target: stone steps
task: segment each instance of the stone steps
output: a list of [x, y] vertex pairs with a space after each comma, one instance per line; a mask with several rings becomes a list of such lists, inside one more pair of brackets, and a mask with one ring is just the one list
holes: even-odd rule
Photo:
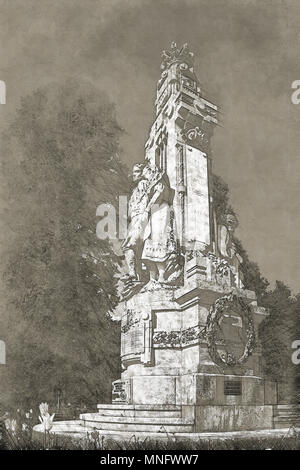
[[274, 421], [274, 429], [287, 429], [292, 427], [299, 428], [300, 430], [300, 419], [298, 422], [282, 421], [278, 422]]
[[298, 405], [275, 405], [274, 408], [274, 416], [284, 415], [288, 416], [289, 415], [299, 415], [300, 417], [300, 406]]
[[130, 417], [149, 417], [153, 418], [168, 417], [174, 417], [181, 418], [181, 407], [176, 405], [168, 406], [161, 407], [153, 406], [151, 408], [146, 405], [127, 405], [120, 407], [121, 406], [110, 405], [110, 407], [98, 405], [98, 414], [102, 416], [123, 417], [123, 416]]
[[300, 426], [300, 409], [299, 405], [278, 405], [274, 407], [274, 428], [277, 429], [284, 428], [288, 428], [292, 426]]
[[181, 416], [181, 412], [179, 411], [166, 411], [162, 412], [153, 410], [155, 411], [131, 410], [99, 410], [98, 412], [99, 416], [103, 416], [103, 417], [107, 416], [116, 417], [149, 417], [153, 418], [166, 417], [175, 417], [180, 418]]
[[80, 415], [80, 419], [86, 421], [94, 421], [106, 423], [122, 422], [127, 423], [147, 423], [151, 424], [152, 423], [157, 424], [155, 423], [162, 424], [180, 424], [182, 423], [193, 424], [194, 420], [192, 419], [184, 419], [176, 417], [164, 417], [166, 416], [158, 417], [151, 417], [147, 416], [141, 417], [119, 416], [102, 416], [97, 413], [86, 413]]
[[155, 432], [163, 432], [167, 433], [180, 432], [193, 432], [194, 424], [194, 419], [185, 419], [178, 417], [174, 417], [158, 416], [154, 417], [148, 416], [103, 416], [98, 413], [86, 413], [79, 416], [83, 426], [104, 430], [117, 431]]
[[285, 414], [274, 415], [274, 419], [279, 419], [283, 418], [285, 419], [289, 419], [293, 420], [291, 419], [297, 420], [297, 419], [299, 420], [300, 419], [300, 415], [295, 413], [294, 414], [290, 414], [284, 413]]
[[289, 409], [293, 408], [294, 409], [299, 409], [300, 411], [300, 405], [294, 404], [277, 404], [279, 405], [275, 405], [277, 409]]
[[287, 416], [283, 415], [284, 416], [279, 415], [281, 416], [276, 416], [274, 417], [274, 421], [281, 421], [300, 422], [300, 416], [298, 415], [291, 415]]
[[115, 433], [126, 432], [138, 433], [140, 432], [163, 433], [167, 434], [170, 433], [192, 433], [194, 429], [193, 425], [182, 424], [172, 425], [149, 424], [133, 423], [132, 424], [126, 423], [110, 423], [84, 422], [84, 426], [91, 429], [95, 428], [102, 431], [114, 431]]
[[181, 410], [181, 405], [159, 404], [148, 404], [150, 405], [144, 404], [120, 404], [114, 403], [112, 404], [98, 404], [97, 407], [98, 410], [106, 409], [106, 410], [110, 409], [129, 410], [145, 410], [168, 411]]

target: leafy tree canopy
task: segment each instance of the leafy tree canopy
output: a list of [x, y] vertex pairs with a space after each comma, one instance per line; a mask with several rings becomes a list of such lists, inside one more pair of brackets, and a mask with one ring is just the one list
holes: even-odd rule
[[36, 402], [47, 400], [59, 390], [65, 401], [77, 400], [94, 406], [97, 400], [110, 400], [111, 381], [119, 377], [119, 330], [108, 314], [116, 303], [116, 290], [112, 282], [118, 261], [108, 241], [96, 239], [96, 208], [101, 203], [117, 204], [119, 190], [122, 195], [128, 190], [127, 170], [119, 158], [119, 140], [122, 130], [117, 122], [114, 107], [105, 95], [87, 83], [69, 81], [63, 84], [55, 84], [39, 90], [23, 99], [19, 110], [4, 139], [6, 152], [2, 167], [3, 183], [3, 195], [6, 205], [4, 223], [9, 232], [6, 244], [4, 284], [3, 297], [8, 300], [0, 320], [1, 336], [7, 343], [7, 364], [4, 385], [7, 401], [32, 405], [32, 399]]

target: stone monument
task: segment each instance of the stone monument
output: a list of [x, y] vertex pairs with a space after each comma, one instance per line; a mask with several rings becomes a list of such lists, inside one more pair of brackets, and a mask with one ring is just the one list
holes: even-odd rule
[[212, 164], [210, 143], [214, 128], [218, 122], [218, 107], [204, 97], [194, 70], [194, 58], [187, 45], [180, 48], [173, 42], [170, 50], [162, 52], [162, 73], [157, 85], [156, 116], [145, 149], [145, 161], [133, 166], [133, 188], [128, 206], [129, 222], [127, 235], [123, 243], [124, 261], [119, 278], [120, 302], [113, 317], [121, 322], [121, 377], [112, 384], [112, 404], [97, 405], [98, 413], [82, 413], [79, 421], [54, 423], [53, 433], [82, 433], [97, 427], [103, 434], [129, 436], [141, 433], [154, 436], [172, 433], [179, 436], [200, 433], [268, 429], [288, 426], [286, 405], [277, 405], [277, 385], [263, 377], [261, 348], [258, 336], [258, 327], [267, 314], [264, 308], [258, 306], [255, 293], [244, 288], [241, 268], [242, 259], [235, 248], [233, 233], [238, 223], [233, 213], [217, 214], [212, 193]]
[[262, 373], [261, 349], [258, 337], [258, 326], [268, 313], [257, 305], [255, 293], [244, 288], [240, 267], [242, 261], [233, 242], [233, 233], [237, 223], [233, 214], [228, 213], [217, 219], [212, 193], [212, 163], [210, 143], [214, 128], [218, 122], [218, 107], [204, 97], [194, 70], [194, 58], [187, 45], [180, 48], [173, 42], [170, 50], [163, 52], [160, 78], [157, 85], [156, 114], [145, 149], [145, 162], [134, 165], [133, 172], [134, 188], [131, 195], [128, 209], [130, 220], [127, 236], [123, 243], [125, 265], [119, 281], [121, 301], [114, 314], [115, 318], [121, 321], [121, 362], [123, 371], [120, 380], [113, 382], [113, 405], [98, 405], [98, 413], [81, 415], [85, 424], [113, 431], [159, 431], [162, 427], [169, 432], [191, 432], [269, 429], [274, 427], [274, 407], [277, 401], [276, 385], [265, 380]]

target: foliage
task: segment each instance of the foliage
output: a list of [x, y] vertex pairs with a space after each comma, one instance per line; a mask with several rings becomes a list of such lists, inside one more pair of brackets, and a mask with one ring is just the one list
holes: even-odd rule
[[276, 281], [275, 289], [267, 291], [261, 300], [261, 304], [268, 309], [269, 315], [261, 325], [259, 331], [263, 349], [264, 367], [265, 374], [273, 380], [277, 380], [279, 387], [279, 402], [296, 402], [296, 381], [297, 366], [292, 363], [291, 358], [292, 351], [291, 346], [294, 339], [298, 339], [295, 335], [296, 332], [295, 327], [300, 308], [300, 296], [293, 297], [289, 288], [282, 282]]
[[214, 208], [217, 220], [220, 221], [222, 217], [225, 213], [228, 208], [229, 194], [229, 188], [227, 184], [220, 176], [213, 174], [212, 177], [212, 188]]
[[121, 129], [116, 120], [114, 107], [104, 95], [87, 83], [68, 82], [64, 84], [55, 84], [39, 90], [23, 99], [19, 110], [4, 139], [6, 154], [2, 167], [4, 199], [7, 207], [3, 219], [7, 232], [3, 299], [8, 299], [0, 318], [1, 337], [6, 341], [8, 351], [5, 378], [1, 383], [4, 402], [30, 404], [58, 399], [91, 404], [110, 399], [110, 383], [119, 376], [119, 330], [108, 314], [117, 301], [116, 289], [112, 282], [118, 260], [107, 240], [98, 240], [95, 235], [97, 206], [101, 203], [117, 204], [119, 191], [124, 195], [128, 189], [128, 178], [126, 169], [118, 156]]
[[260, 436], [256, 437], [252, 436], [246, 437], [230, 436], [219, 438], [200, 438], [196, 439], [184, 438], [176, 438], [168, 434], [160, 439], [148, 438], [137, 438], [134, 436], [128, 440], [115, 440], [105, 436], [96, 430], [92, 430], [85, 435], [76, 438], [66, 435], [56, 435], [50, 433], [47, 437], [33, 433], [32, 438], [25, 437], [21, 431], [14, 435], [9, 432], [5, 431], [0, 439], [0, 449], [19, 450], [110, 450], [138, 450], [142, 451], [155, 450], [167, 451], [174, 450], [178, 452], [188, 450], [296, 450], [300, 450], [299, 430], [292, 428], [285, 433], [277, 436], [264, 437]]
[[250, 260], [247, 252], [244, 248], [240, 240], [235, 237], [234, 240], [235, 246], [236, 244], [237, 251], [243, 259], [241, 269], [243, 276], [243, 280], [245, 288], [251, 290], [255, 291], [259, 302], [266, 292], [269, 285], [268, 280], [262, 276], [258, 264]]

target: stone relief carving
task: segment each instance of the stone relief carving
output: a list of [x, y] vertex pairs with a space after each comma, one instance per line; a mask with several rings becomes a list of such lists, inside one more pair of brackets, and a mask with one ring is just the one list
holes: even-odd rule
[[188, 100], [187, 105], [189, 105], [189, 110], [183, 108], [183, 109], [179, 111], [177, 121], [176, 121], [178, 132], [179, 138], [185, 143], [199, 149], [205, 153], [209, 155], [210, 149], [211, 130], [210, 125], [207, 121], [206, 109], [201, 114], [198, 110], [197, 115], [194, 114], [193, 109], [195, 109], [196, 103], [195, 99], [190, 96], [185, 96], [183, 100]]
[[[255, 344], [255, 336], [252, 307], [245, 302], [243, 298], [239, 297], [236, 294], [232, 293], [216, 300], [210, 309], [207, 319], [206, 326], [198, 325], [186, 329], [169, 331], [161, 330], [154, 331], [153, 336], [153, 348], [182, 348], [189, 345], [201, 342], [206, 342], [209, 353], [212, 359], [217, 365], [233, 367], [234, 366], [241, 366], [253, 352]], [[244, 329], [246, 338], [245, 344], [243, 346], [243, 352], [239, 358], [233, 352], [228, 350], [228, 346], [226, 338], [219, 337], [220, 325], [224, 316], [230, 311], [237, 312], [241, 319], [235, 325]], [[221, 348], [220, 353], [217, 348]]]
[[185, 125], [181, 132], [181, 136], [184, 142], [188, 142], [187, 143], [195, 141], [197, 139], [199, 142], [199, 146], [200, 144], [203, 148], [207, 148], [209, 144], [209, 139], [207, 134], [197, 126], [187, 129]]
[[224, 217], [222, 222], [218, 224], [217, 231], [217, 246], [218, 254], [222, 257], [226, 259], [233, 275], [235, 283], [238, 287], [242, 287], [242, 282], [240, 269], [240, 265], [243, 260], [241, 256], [237, 253], [237, 249], [235, 244], [233, 240], [234, 232], [239, 223], [233, 213], [228, 212]]
[[194, 59], [194, 55], [189, 49], [188, 44], [184, 44], [180, 49], [177, 48], [177, 44], [173, 41], [171, 44], [170, 50], [164, 50], [162, 53], [162, 60], [161, 69], [164, 71], [172, 64], [175, 62], [179, 62], [185, 65], [180, 65], [184, 69], [193, 67]]
[[[224, 366], [226, 365], [231, 367], [237, 365], [242, 365], [253, 352], [255, 344], [255, 334], [252, 307], [242, 298], [233, 293], [232, 293], [218, 299], [210, 309], [206, 326], [206, 336], [209, 354], [214, 362], [219, 365]], [[238, 358], [230, 351], [219, 352], [217, 348], [218, 345], [217, 336], [223, 316], [230, 310], [237, 310], [242, 319], [245, 324], [246, 332], [246, 342], [244, 346], [243, 354]], [[226, 349], [226, 339], [224, 344]]]
[[140, 362], [144, 364], [149, 364], [152, 359], [152, 326], [151, 319], [148, 313], [134, 310], [132, 309], [127, 309], [125, 315], [123, 315], [121, 322], [121, 364], [123, 369], [125, 369], [128, 363], [136, 362]]
[[138, 324], [141, 320], [141, 317], [142, 313], [140, 312], [133, 311], [132, 309], [128, 309], [125, 316], [125, 323], [122, 318], [121, 332], [123, 333], [127, 333], [133, 326]]
[[224, 287], [238, 287], [238, 284], [236, 280], [236, 272], [229, 260], [218, 256], [207, 247], [206, 249], [198, 250], [188, 250], [186, 253], [186, 261], [187, 263], [193, 259], [199, 257], [199, 258], [207, 261], [203, 263], [205, 266], [204, 270], [206, 279]]
[[165, 347], [169, 347], [174, 348], [187, 346], [201, 340], [205, 340], [205, 327], [198, 325], [184, 330], [165, 331], [163, 330], [153, 332], [153, 343], [154, 347], [158, 347], [162, 348]]
[[219, 253], [223, 256], [228, 258], [232, 258], [235, 253], [235, 247], [233, 241], [232, 241], [235, 229], [238, 225], [238, 221], [234, 215], [230, 213], [227, 213], [224, 218], [222, 222], [218, 224], [218, 247]]

